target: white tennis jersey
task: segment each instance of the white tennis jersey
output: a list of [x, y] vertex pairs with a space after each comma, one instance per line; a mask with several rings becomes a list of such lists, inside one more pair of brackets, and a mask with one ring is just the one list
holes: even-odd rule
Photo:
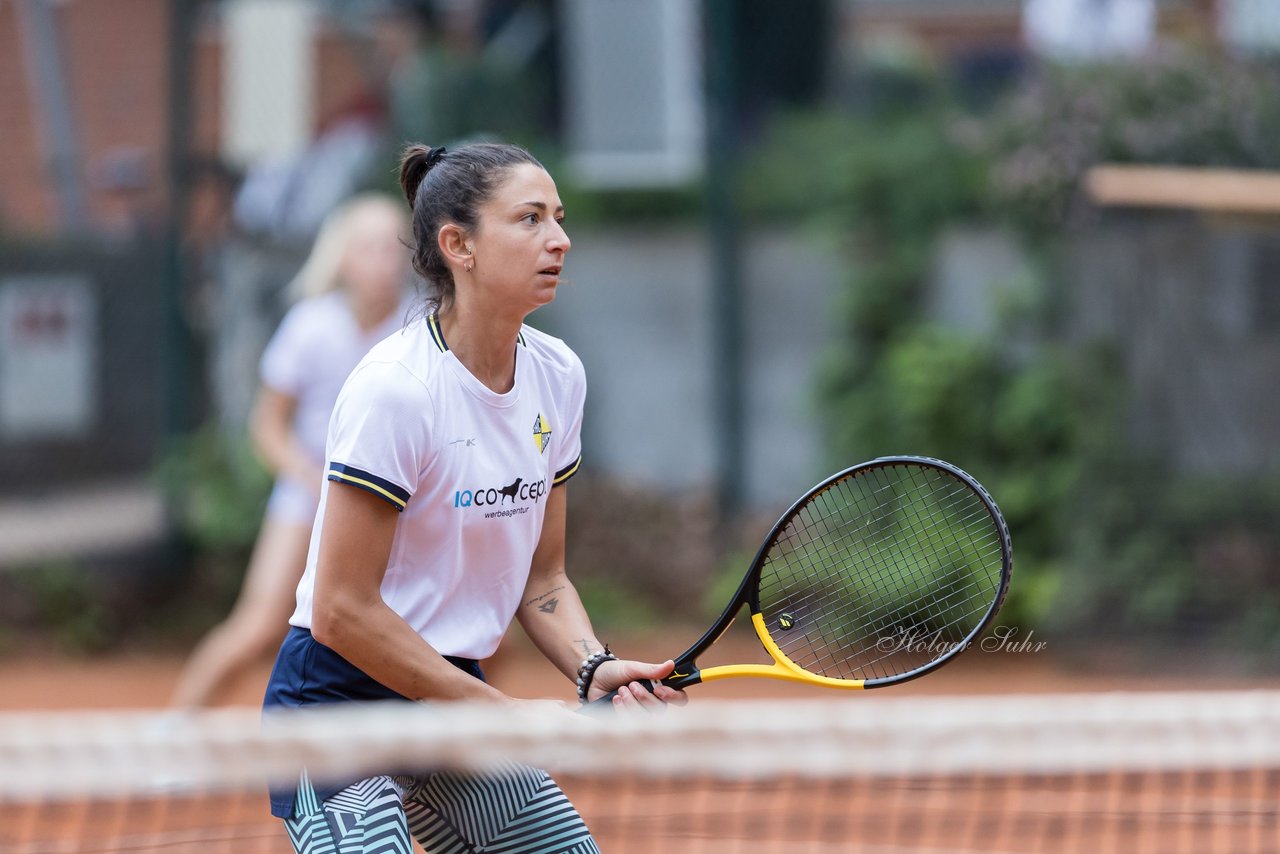
[[408, 306], [407, 300], [374, 328], [366, 332], [359, 327], [344, 292], [335, 291], [302, 300], [289, 309], [264, 352], [259, 366], [263, 384], [296, 400], [292, 429], [302, 450], [319, 466], [324, 460], [328, 425], [336, 399], [348, 375], [370, 348], [402, 326]]
[[434, 314], [413, 322], [374, 347], [352, 373], [340, 394], [329, 425], [326, 482], [291, 625], [311, 627], [314, 580], [327, 498], [336, 483], [368, 491], [401, 511], [381, 592], [384, 601], [441, 654], [482, 660], [495, 651], [518, 607], [540, 536], [550, 488], [571, 478], [580, 464], [580, 433], [586, 386], [582, 363], [561, 340], [524, 326], [516, 350], [515, 384], [509, 392], [498, 395], [475, 378], [449, 350]]

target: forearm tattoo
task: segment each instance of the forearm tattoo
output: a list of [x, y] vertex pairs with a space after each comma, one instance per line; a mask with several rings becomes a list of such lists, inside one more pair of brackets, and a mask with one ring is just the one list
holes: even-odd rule
[[561, 585], [538, 596], [532, 598], [525, 603], [526, 607], [536, 604], [539, 611], [549, 614], [554, 614], [559, 604], [559, 598], [553, 595], [564, 589], [565, 585]]

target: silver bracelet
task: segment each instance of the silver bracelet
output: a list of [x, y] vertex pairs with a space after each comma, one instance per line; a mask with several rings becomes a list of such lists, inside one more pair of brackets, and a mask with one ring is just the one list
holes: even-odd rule
[[592, 654], [581, 663], [577, 672], [577, 692], [580, 703], [585, 704], [587, 700], [587, 696], [595, 673], [599, 666], [605, 662], [617, 659], [606, 644], [603, 650]]

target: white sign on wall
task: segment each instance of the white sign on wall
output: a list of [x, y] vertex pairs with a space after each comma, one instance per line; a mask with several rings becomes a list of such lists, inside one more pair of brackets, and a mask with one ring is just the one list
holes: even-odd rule
[[229, 161], [246, 166], [262, 160], [276, 160], [295, 156], [312, 138], [314, 83], [313, 35], [315, 27], [315, 8], [311, 0], [228, 0], [221, 6], [224, 24], [224, 45], [222, 68], [223, 112], [222, 129], [222, 153]]
[[1275, 52], [1280, 50], [1280, 3], [1275, 0], [1219, 0], [1219, 10], [1222, 38], [1230, 45], [1248, 52]]
[[95, 355], [97, 349], [96, 302], [90, 282], [80, 276], [32, 276], [0, 278], [0, 438], [13, 439], [83, 437], [92, 431], [97, 417]]
[[1023, 11], [1023, 31], [1028, 44], [1035, 52], [1063, 61], [1083, 61], [1136, 56], [1146, 51], [1151, 45], [1155, 34], [1156, 14], [1155, 0], [1025, 0]]
[[567, 0], [562, 7], [565, 19], [564, 42], [565, 131], [571, 167], [583, 183], [603, 187], [648, 187], [678, 185], [699, 177], [703, 164], [704, 125], [699, 4], [685, 0]]

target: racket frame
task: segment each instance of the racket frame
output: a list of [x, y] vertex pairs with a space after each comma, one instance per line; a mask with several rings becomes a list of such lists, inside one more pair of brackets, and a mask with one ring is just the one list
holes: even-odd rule
[[[1012, 573], [1012, 546], [1007, 524], [990, 494], [969, 474], [951, 463], [930, 457], [900, 455], [880, 457], [837, 472], [810, 489], [784, 512], [763, 541], [733, 598], [717, 620], [691, 647], [675, 659], [673, 675], [662, 680], [664, 684], [678, 689], [703, 682], [740, 676], [778, 679], [841, 689], [856, 690], [900, 684], [935, 670], [956, 657], [989, 627], [1006, 597]], [[772, 638], [764, 622], [759, 596], [759, 578], [768, 555], [786, 526], [800, 510], [838, 482], [866, 470], [905, 465], [938, 469], [958, 479], [978, 497], [995, 523], [1000, 544], [1002, 565], [999, 590], [981, 619], [964, 640], [919, 667], [901, 674], [870, 679], [842, 679], [811, 673], [790, 660]], [[749, 608], [755, 633], [774, 663], [767, 665], [726, 665], [700, 669], [696, 660], [728, 630], [744, 605]]]

